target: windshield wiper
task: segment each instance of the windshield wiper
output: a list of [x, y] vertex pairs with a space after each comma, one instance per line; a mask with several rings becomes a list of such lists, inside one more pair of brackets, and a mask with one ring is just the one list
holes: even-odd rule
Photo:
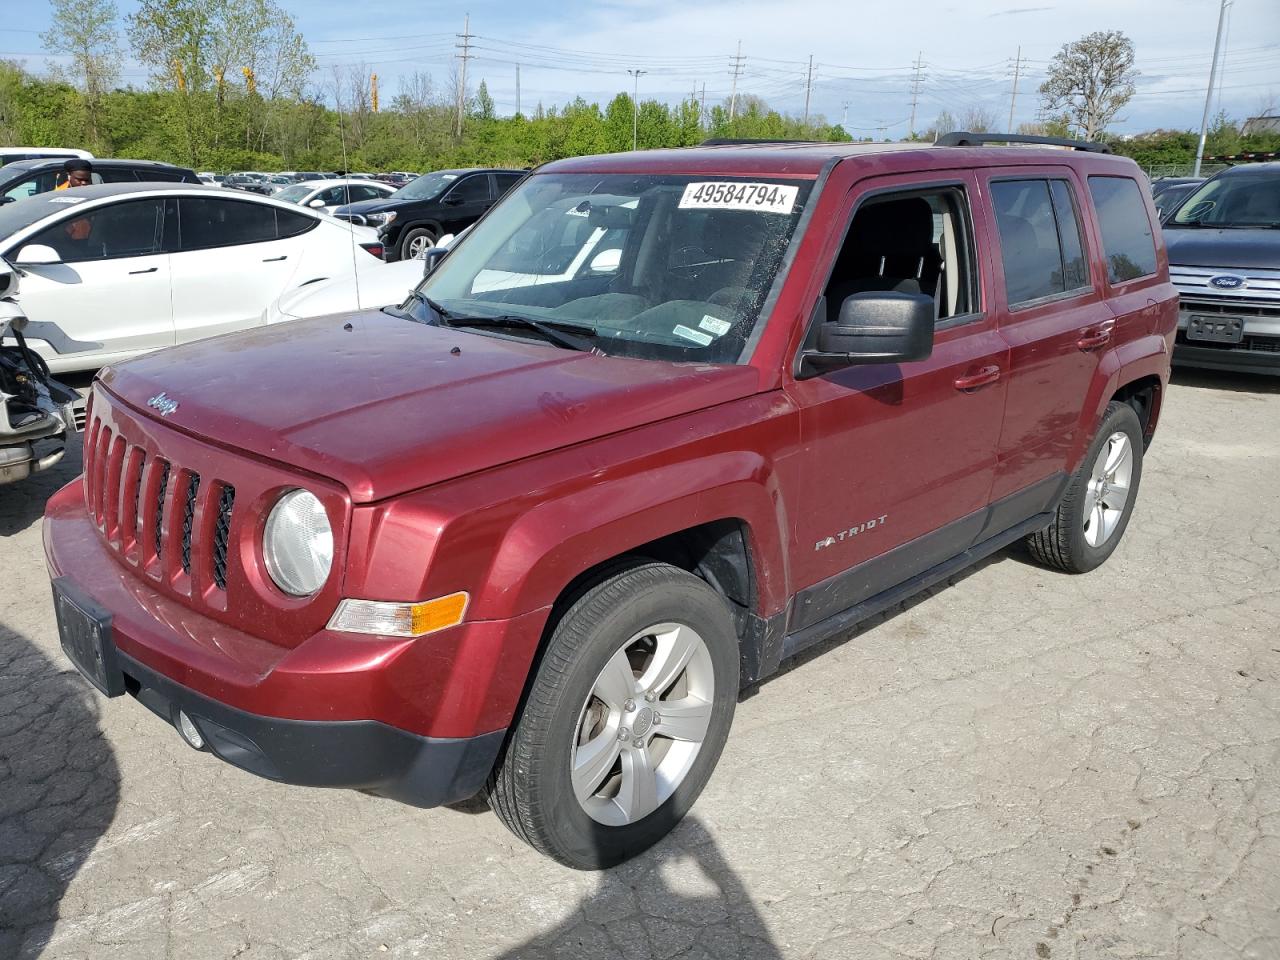
[[[534, 331], [550, 342], [565, 348], [589, 353], [595, 348], [590, 339], [598, 335], [593, 326], [547, 322], [516, 314], [505, 314], [493, 316], [461, 316], [448, 312], [441, 313], [435, 306], [445, 324], [452, 327], [516, 327]], [[570, 333], [556, 327], [566, 326], [576, 332]]]

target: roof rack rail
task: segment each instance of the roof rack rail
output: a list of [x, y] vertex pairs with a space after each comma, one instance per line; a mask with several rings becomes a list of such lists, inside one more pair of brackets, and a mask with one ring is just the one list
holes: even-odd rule
[[1001, 133], [978, 133], [963, 131], [957, 131], [940, 135], [936, 141], [936, 146], [978, 146], [989, 143], [1031, 144], [1067, 147], [1077, 150], [1098, 153], [1112, 153], [1110, 146], [1101, 142], [1077, 140], [1059, 137]]
[[744, 145], [797, 144], [810, 144], [818, 141], [791, 139], [759, 138], [709, 138], [699, 144], [704, 147], [713, 146]]

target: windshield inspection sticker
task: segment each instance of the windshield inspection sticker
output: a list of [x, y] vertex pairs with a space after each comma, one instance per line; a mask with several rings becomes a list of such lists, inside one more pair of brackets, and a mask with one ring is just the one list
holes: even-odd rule
[[716, 336], [722, 336], [731, 329], [730, 323], [710, 315], [704, 315], [701, 320], [699, 326], [704, 330], [708, 331]]
[[794, 207], [799, 187], [762, 183], [718, 182], [694, 182], [687, 185], [678, 205], [680, 209], [717, 209], [748, 210], [784, 214], [790, 214]]
[[712, 343], [713, 339], [710, 335], [683, 325], [676, 325], [673, 330], [673, 334], [680, 337], [698, 344], [702, 346], [706, 346]]

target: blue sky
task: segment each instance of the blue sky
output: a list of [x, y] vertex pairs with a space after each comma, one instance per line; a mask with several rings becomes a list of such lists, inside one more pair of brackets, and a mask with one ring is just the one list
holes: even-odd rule
[[[516, 108], [516, 66], [519, 62], [523, 110], [573, 99], [604, 100], [635, 82], [628, 69], [644, 70], [638, 81], [641, 96], [673, 101], [705, 85], [708, 105], [730, 95], [732, 59], [740, 39], [743, 59], [738, 88], [790, 113], [803, 112], [809, 56], [815, 58], [811, 110], [862, 134], [900, 136], [908, 129], [914, 60], [923, 60], [915, 128], [924, 129], [943, 108], [958, 116], [973, 108], [985, 109], [1008, 122], [1015, 52], [1025, 57], [1013, 123], [1036, 119], [1036, 88], [1059, 46], [1092, 30], [1121, 29], [1135, 41], [1141, 78], [1137, 95], [1111, 127], [1121, 133], [1159, 127], [1196, 128], [1199, 124], [1217, 20], [1218, 0], [970, 0], [917, 0], [912, 5], [824, 0], [670, 2], [666, 0], [565, 0], [557, 2], [380, 5], [374, 12], [350, 2], [284, 0], [323, 67], [316, 79], [321, 86], [333, 64], [363, 64], [377, 73], [384, 99], [394, 95], [401, 76], [423, 70], [445, 88], [468, 11], [476, 59], [469, 63], [469, 87], [484, 78], [501, 114]], [[1235, 117], [1251, 115], [1268, 101], [1280, 108], [1280, 1], [1235, 0], [1230, 9], [1224, 68], [1215, 105]], [[21, 28], [0, 29], [0, 55], [40, 70], [45, 64], [37, 34], [49, 24], [49, 6], [36, 0]], [[126, 60], [123, 80], [143, 86], [146, 72]], [[121, 0], [122, 15], [137, 5]]]

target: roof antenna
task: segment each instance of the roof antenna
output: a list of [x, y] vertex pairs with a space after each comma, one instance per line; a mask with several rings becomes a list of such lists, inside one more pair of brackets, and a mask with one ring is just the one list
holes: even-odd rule
[[[341, 100], [341, 81], [335, 70], [335, 94], [343, 167], [344, 171], [349, 172], [349, 167], [347, 149], [345, 137], [344, 114]], [[350, 234], [350, 243], [353, 271], [353, 281], [356, 295], [355, 310], [361, 310], [360, 291], [356, 249], [355, 224], [351, 221], [347, 221]], [[349, 186], [345, 188], [348, 201], [350, 198], [350, 190]]]

